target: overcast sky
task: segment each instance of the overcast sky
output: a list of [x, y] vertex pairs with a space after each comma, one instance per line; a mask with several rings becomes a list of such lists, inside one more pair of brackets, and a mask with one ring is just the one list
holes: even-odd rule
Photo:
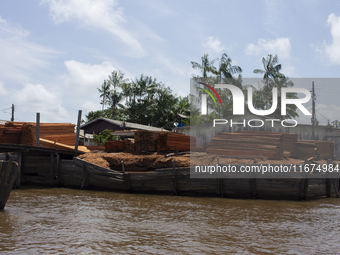
[[[233, 64], [242, 66], [244, 78], [261, 76], [253, 73], [254, 69], [263, 68], [261, 59], [268, 54], [277, 54], [283, 67], [282, 73], [293, 78], [340, 78], [340, 1], [203, 1], [127, 0], [123, 1], [103, 0], [13, 0], [0, 2], [0, 120], [9, 120], [11, 116], [8, 108], [15, 104], [15, 121], [35, 121], [35, 112], [41, 112], [41, 122], [69, 122], [76, 123], [78, 110], [83, 110], [83, 115], [88, 112], [101, 109], [99, 94], [97, 89], [112, 71], [118, 69], [122, 71], [128, 79], [144, 74], [154, 77], [168, 86], [178, 95], [185, 96], [189, 93], [190, 77], [196, 72], [192, 69], [190, 61], [200, 62], [201, 56], [207, 52], [212, 60], [226, 52], [233, 60]], [[340, 118], [340, 85], [332, 84], [316, 84], [318, 120], [322, 123]]]

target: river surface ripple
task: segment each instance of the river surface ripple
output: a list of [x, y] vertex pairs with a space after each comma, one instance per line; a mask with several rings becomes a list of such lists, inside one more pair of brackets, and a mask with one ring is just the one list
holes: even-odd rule
[[275, 201], [165, 196], [79, 190], [59, 188], [47, 189], [25, 189], [12, 191], [4, 211], [0, 211], [0, 252], [12, 254], [130, 254], [339, 254], [340, 250], [340, 199], [332, 198], [301, 202], [295, 201]]

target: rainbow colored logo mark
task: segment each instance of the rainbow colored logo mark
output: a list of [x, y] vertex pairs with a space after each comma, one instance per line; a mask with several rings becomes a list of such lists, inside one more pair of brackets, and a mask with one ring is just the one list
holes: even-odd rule
[[[201, 106], [202, 115], [206, 115], [207, 113], [207, 103], [206, 94], [203, 94], [202, 97], [202, 108]], [[220, 97], [219, 95], [214, 88], [207, 84], [201, 82], [197, 82], [197, 83], [202, 85], [210, 89], [217, 97], [222, 107], [222, 102]], [[216, 101], [215, 99], [211, 92], [206, 89], [199, 87], [197, 88], [200, 89], [205, 92], [211, 97], [215, 104], [216, 107], [217, 105]]]

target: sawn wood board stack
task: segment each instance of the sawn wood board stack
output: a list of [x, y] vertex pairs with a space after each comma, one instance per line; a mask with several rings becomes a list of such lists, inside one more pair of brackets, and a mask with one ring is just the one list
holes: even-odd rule
[[216, 154], [223, 155], [223, 157], [238, 158], [256, 158], [279, 159], [283, 159], [283, 151], [282, 134], [268, 133], [270, 134], [265, 133], [261, 134], [251, 132], [233, 133], [225, 132], [221, 132], [216, 134], [208, 145], [206, 152], [210, 154]]

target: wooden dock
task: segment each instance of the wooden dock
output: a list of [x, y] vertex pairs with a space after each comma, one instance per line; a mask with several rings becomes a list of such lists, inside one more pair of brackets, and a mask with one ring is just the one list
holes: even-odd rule
[[31, 146], [7, 144], [0, 144], [0, 160], [12, 160], [16, 161], [21, 165], [19, 173], [14, 187], [19, 189], [21, 185], [33, 186], [52, 187], [66, 187], [82, 189], [108, 190], [141, 193], [164, 194], [199, 196], [211, 196], [235, 198], [285, 199], [298, 200], [314, 199], [324, 197], [339, 196], [339, 179], [330, 179], [321, 174], [319, 178], [298, 178], [264, 179], [246, 178], [232, 179], [228, 178], [220, 179], [204, 179], [190, 178], [190, 168], [177, 168], [174, 164], [172, 168], [160, 169], [151, 172], [126, 172], [122, 166], [123, 172], [107, 169], [85, 161], [73, 156], [73, 151], [61, 150]]

